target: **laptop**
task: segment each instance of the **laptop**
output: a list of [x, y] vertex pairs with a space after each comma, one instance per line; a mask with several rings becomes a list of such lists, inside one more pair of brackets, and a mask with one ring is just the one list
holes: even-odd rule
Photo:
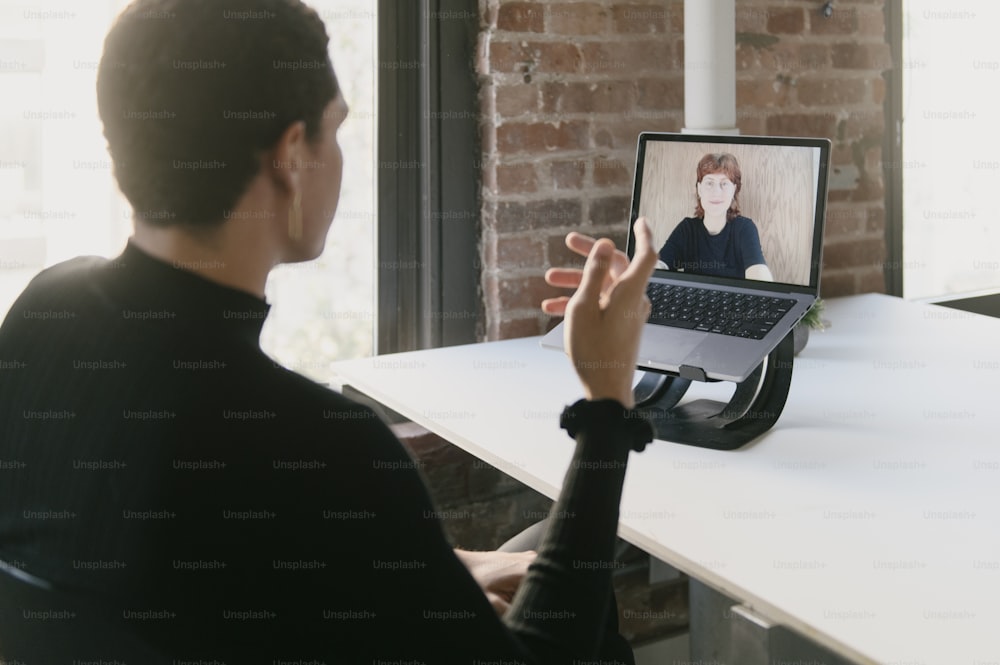
[[[827, 139], [651, 133], [639, 135], [626, 254], [632, 258], [636, 244], [631, 224], [639, 217], [647, 218], [660, 259], [647, 291], [654, 308], [642, 334], [637, 363], [640, 368], [678, 375], [691, 380], [744, 381], [802, 318], [818, 297], [831, 144]], [[540, 340], [543, 347], [564, 350], [562, 322]]]

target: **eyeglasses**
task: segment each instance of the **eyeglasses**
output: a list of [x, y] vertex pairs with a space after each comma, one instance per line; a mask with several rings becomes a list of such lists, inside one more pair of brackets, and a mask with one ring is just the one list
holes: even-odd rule
[[728, 179], [716, 180], [703, 179], [698, 185], [708, 191], [712, 191], [718, 189], [723, 192], [727, 192], [735, 187], [734, 183]]

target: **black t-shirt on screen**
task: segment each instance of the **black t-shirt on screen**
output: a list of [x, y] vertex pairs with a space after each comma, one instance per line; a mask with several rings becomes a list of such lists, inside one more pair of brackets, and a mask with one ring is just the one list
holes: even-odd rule
[[765, 264], [758, 231], [753, 221], [746, 217], [738, 216], [727, 222], [720, 232], [713, 236], [706, 229], [702, 218], [686, 218], [673, 230], [659, 253], [659, 258], [672, 270], [682, 270], [687, 273], [738, 278], [744, 278], [746, 269], [756, 264]]

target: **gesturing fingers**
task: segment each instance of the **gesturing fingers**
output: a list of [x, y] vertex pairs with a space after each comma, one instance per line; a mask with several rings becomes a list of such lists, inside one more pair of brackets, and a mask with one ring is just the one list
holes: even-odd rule
[[567, 268], [550, 268], [545, 274], [545, 280], [549, 285], [562, 288], [577, 288], [582, 281], [583, 271], [579, 269]]
[[566, 296], [561, 296], [561, 297], [546, 299], [542, 301], [541, 305], [542, 311], [546, 314], [554, 316], [564, 316], [566, 308], [569, 302], [570, 298]]
[[622, 275], [615, 289], [631, 300], [645, 293], [646, 287], [656, 265], [657, 255], [652, 246], [652, 234], [644, 218], [638, 218], [633, 226], [636, 239], [636, 249], [631, 263]]
[[589, 256], [590, 251], [597, 240], [590, 236], [573, 231], [567, 234], [565, 238], [565, 243], [567, 247], [576, 253], [584, 257]]
[[[629, 302], [644, 290], [657, 258], [652, 248], [652, 235], [643, 217], [634, 224], [637, 241], [635, 257], [631, 264], [624, 252], [616, 249], [608, 239], [597, 240], [581, 233], [573, 232], [566, 235], [566, 245], [575, 252], [588, 257], [584, 269], [572, 268], [551, 268], [545, 274], [545, 281], [550, 285], [560, 288], [577, 289], [579, 296], [574, 298], [591, 306], [603, 307], [611, 290], [619, 291]], [[564, 296], [543, 300], [542, 309], [548, 315], [564, 315], [572, 298]]]
[[614, 252], [614, 245], [609, 240], [603, 239], [594, 244], [584, 268], [582, 280], [576, 293], [573, 297], [577, 307], [598, 308], [602, 293], [605, 291], [611, 265], [611, 258]]
[[[568, 248], [582, 256], [589, 256], [590, 252], [597, 240], [592, 237], [576, 232], [570, 232], [566, 237], [565, 241]], [[610, 274], [611, 280], [616, 279], [627, 267], [629, 263], [627, 255], [620, 250], [616, 249], [611, 259], [610, 268]]]

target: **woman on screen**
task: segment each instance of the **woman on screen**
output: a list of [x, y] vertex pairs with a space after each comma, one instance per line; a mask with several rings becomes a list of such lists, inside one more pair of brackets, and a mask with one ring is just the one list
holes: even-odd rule
[[773, 281], [773, 277], [764, 259], [757, 227], [751, 219], [740, 215], [738, 200], [742, 177], [737, 159], [730, 153], [705, 154], [698, 164], [696, 171], [696, 190], [697, 202], [694, 217], [685, 218], [671, 233], [659, 253], [660, 260], [667, 269], [699, 274]]

